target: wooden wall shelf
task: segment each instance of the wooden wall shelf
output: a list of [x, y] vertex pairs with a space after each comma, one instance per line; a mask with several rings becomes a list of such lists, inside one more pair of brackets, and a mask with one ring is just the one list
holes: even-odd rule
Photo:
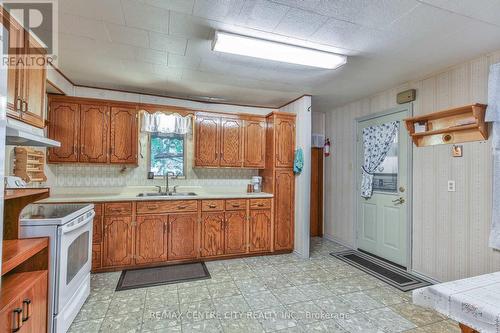
[[[474, 104], [457, 108], [446, 110], [412, 118], [405, 119], [406, 127], [414, 143], [418, 147], [429, 146], [443, 144], [453, 144], [466, 142], [488, 140], [488, 127], [484, 120], [487, 105], [481, 104]], [[425, 126], [425, 131], [420, 132], [416, 132], [416, 125]]]
[[[47, 188], [20, 188], [18, 189], [6, 189], [5, 191], [4, 200], [10, 200], [24, 197], [33, 196], [39, 196], [37, 195], [43, 196], [43, 198], [47, 198], [49, 195], [49, 189]], [[41, 198], [37, 200], [41, 200], [42, 198]]]
[[6, 274], [44, 249], [47, 248], [49, 243], [48, 238], [29, 238], [25, 239], [6, 240], [3, 242], [2, 259], [2, 269], [1, 276]]

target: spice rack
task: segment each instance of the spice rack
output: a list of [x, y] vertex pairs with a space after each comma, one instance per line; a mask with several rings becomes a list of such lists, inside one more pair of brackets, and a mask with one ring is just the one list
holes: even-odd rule
[[45, 152], [37, 150], [23, 147], [15, 147], [15, 162], [14, 175], [22, 178], [26, 183], [35, 182], [45, 182], [47, 178], [44, 171], [45, 159]]
[[406, 127], [415, 145], [419, 147], [446, 144], [452, 144], [475, 141], [482, 141], [488, 139], [488, 127], [484, 120], [487, 105], [481, 104], [475, 104], [428, 114], [421, 116], [405, 119]]

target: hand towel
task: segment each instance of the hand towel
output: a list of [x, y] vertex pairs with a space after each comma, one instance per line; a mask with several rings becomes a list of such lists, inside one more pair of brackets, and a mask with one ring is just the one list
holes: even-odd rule
[[294, 173], [296, 174], [300, 174], [302, 171], [304, 164], [304, 160], [302, 148], [298, 148], [295, 152], [294, 165]]
[[500, 63], [491, 65], [490, 69], [488, 85], [488, 105], [485, 120], [489, 122], [493, 122], [492, 127], [492, 144], [494, 164], [493, 169], [493, 194], [492, 223], [489, 241], [489, 246], [500, 250]]

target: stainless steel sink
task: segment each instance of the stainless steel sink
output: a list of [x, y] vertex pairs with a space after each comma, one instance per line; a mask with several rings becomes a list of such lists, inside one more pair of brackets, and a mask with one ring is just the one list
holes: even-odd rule
[[139, 197], [166, 197], [170, 196], [174, 197], [179, 196], [196, 196], [197, 194], [193, 192], [178, 192], [174, 193], [158, 192], [152, 192], [148, 193], [140, 193], [136, 196]]

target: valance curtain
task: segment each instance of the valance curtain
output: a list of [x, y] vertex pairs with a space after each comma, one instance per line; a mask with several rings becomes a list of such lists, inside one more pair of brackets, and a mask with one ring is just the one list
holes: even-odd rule
[[363, 138], [364, 156], [362, 170], [361, 197], [370, 198], [372, 195], [373, 175], [376, 170], [384, 160], [388, 153], [395, 138], [398, 133], [398, 122], [395, 121], [376, 126], [372, 126], [364, 128], [362, 134]]
[[492, 217], [492, 222], [489, 243], [490, 247], [500, 250], [500, 62], [491, 66], [490, 69], [488, 87], [488, 105], [485, 120], [492, 123], [492, 149], [494, 165], [493, 166], [493, 194]]
[[191, 122], [192, 124], [191, 116], [186, 116], [184, 117], [178, 114], [169, 114], [158, 112], [152, 114], [145, 112], [143, 112], [141, 124], [141, 131], [146, 133], [163, 134], [177, 134], [182, 135], [191, 133], [192, 129]]

